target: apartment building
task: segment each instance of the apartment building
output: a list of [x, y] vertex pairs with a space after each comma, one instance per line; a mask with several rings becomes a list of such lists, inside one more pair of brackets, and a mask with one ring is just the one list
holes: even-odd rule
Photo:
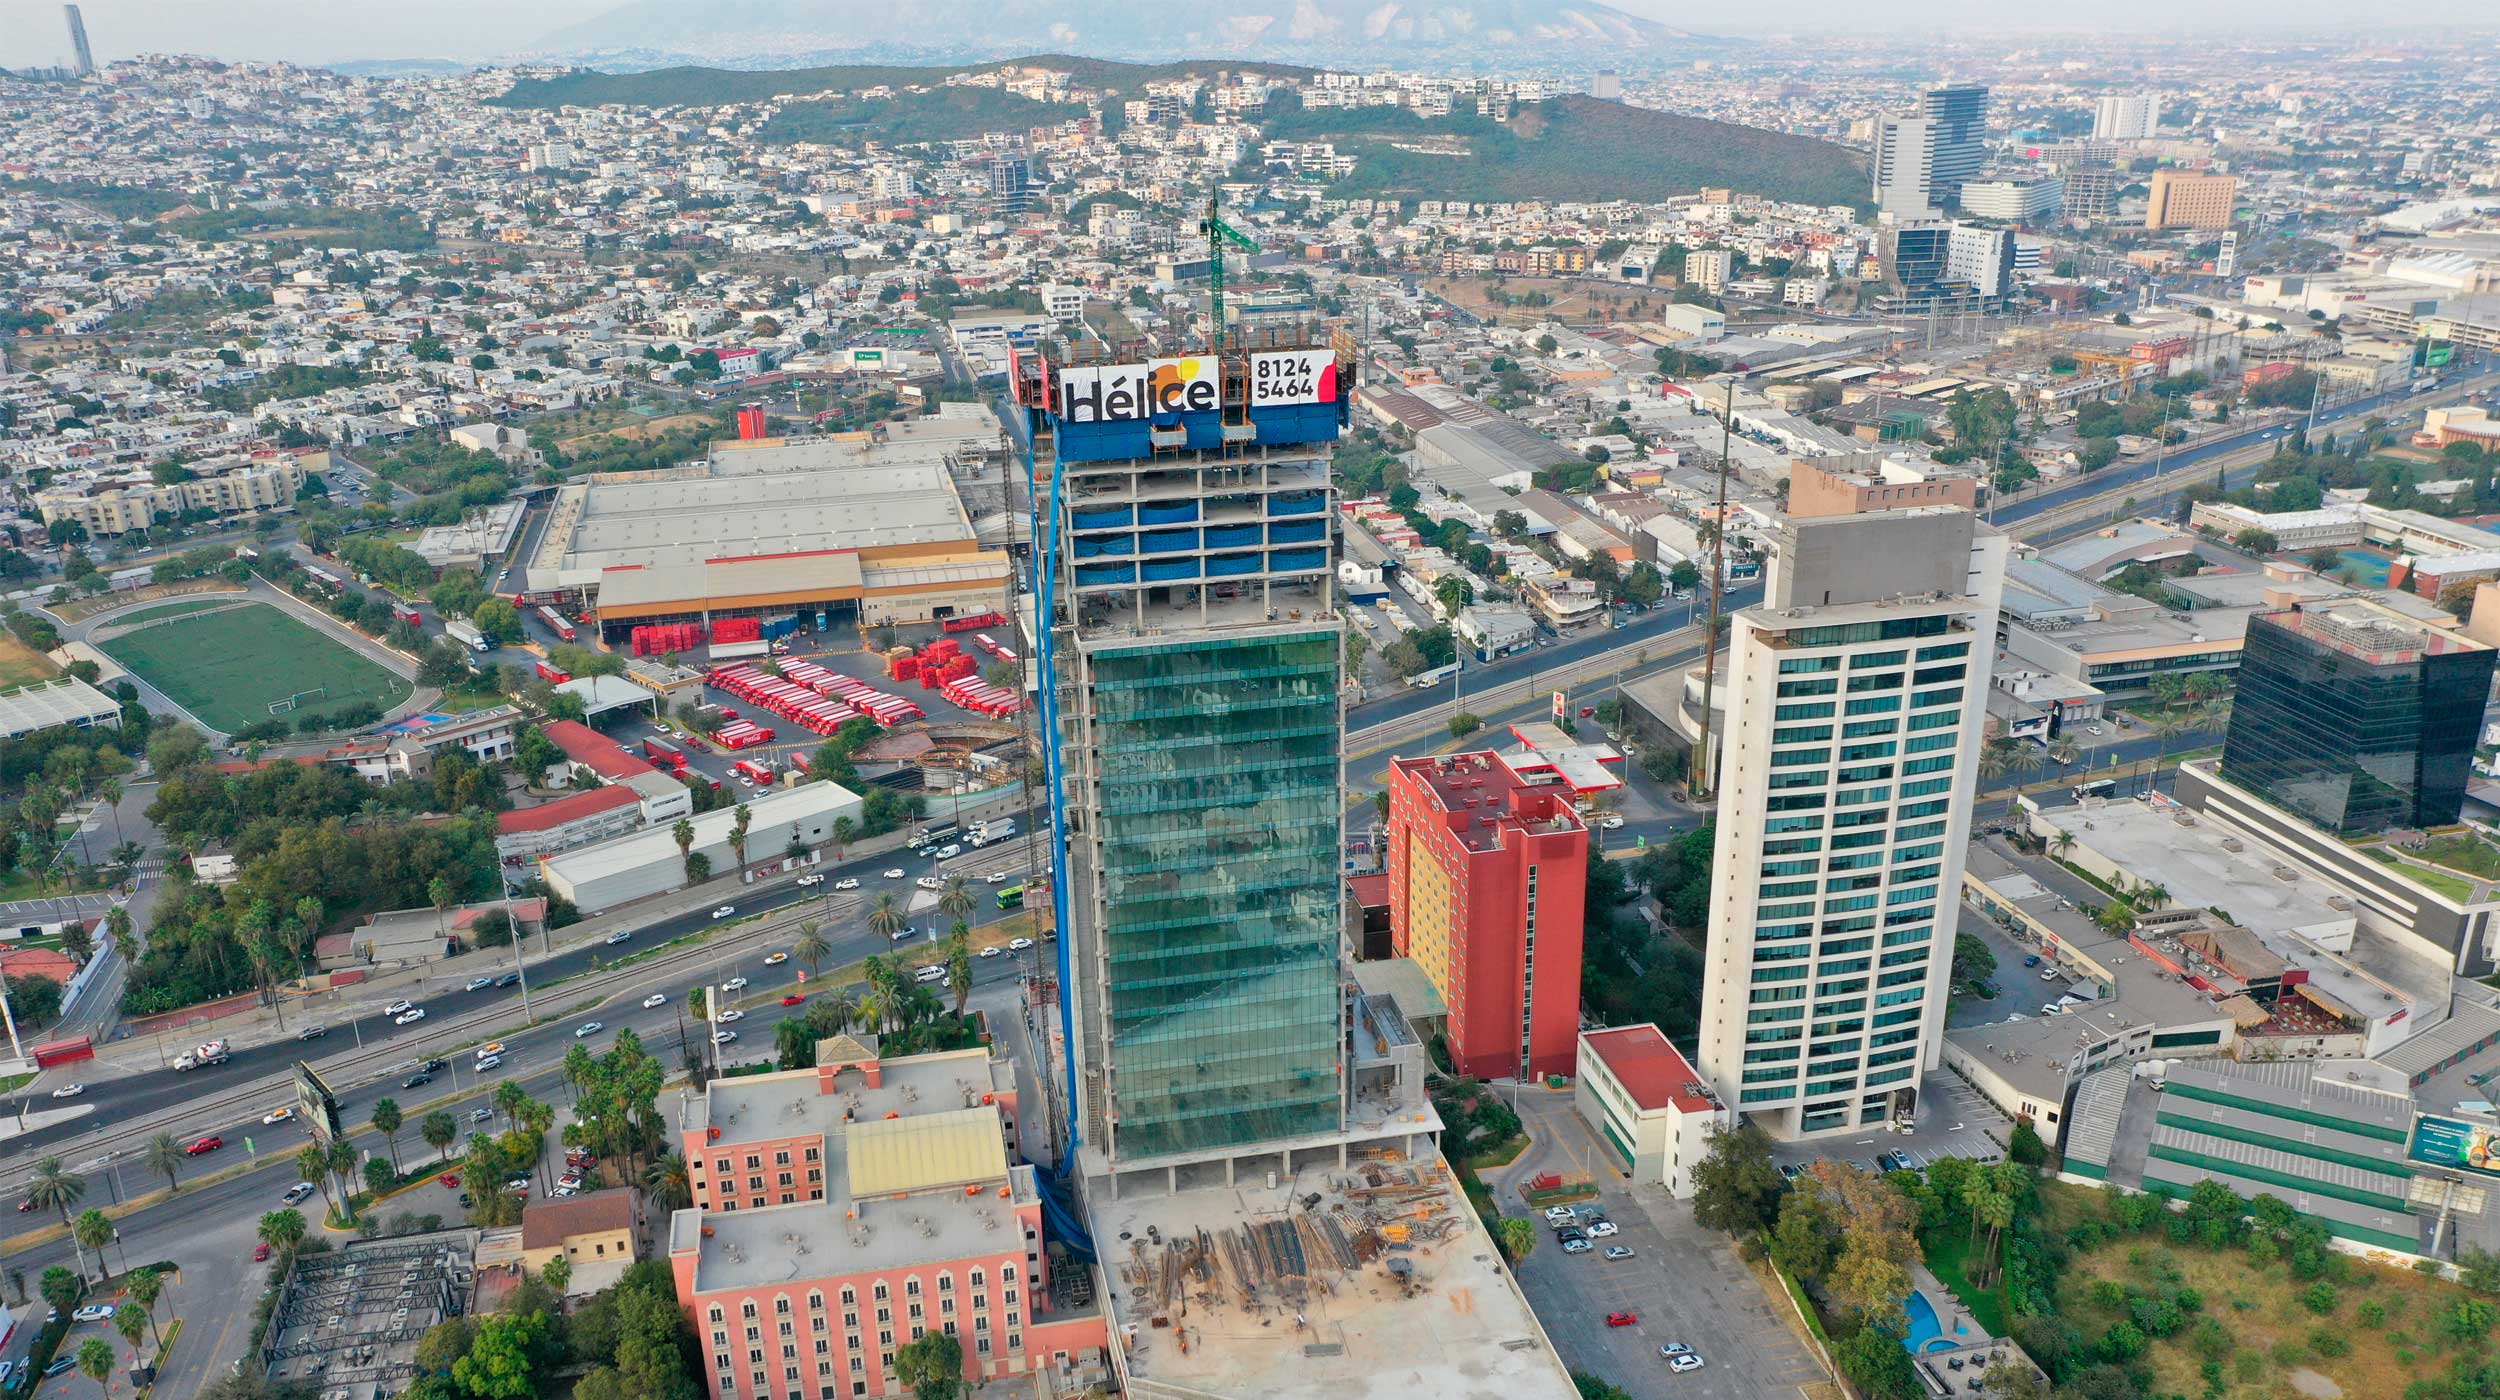
[[1774, 539], [1765, 602], [1734, 615], [1726, 680], [1730, 726], [1723, 741], [1717, 843], [1700, 1046], [1702, 1069], [1723, 1100], [1780, 1139], [1861, 1130], [1914, 1111], [1922, 1074], [1938, 1066], [1946, 996], [2007, 544], [1963, 509], [1925, 508], [1789, 521]]
[[2169, 169], [2156, 171], [2150, 180], [2145, 228], [2155, 230], [2178, 228], [2217, 232], [2230, 227], [2238, 183], [2234, 176]]
[[329, 466], [327, 452], [269, 452], [227, 461], [192, 464], [186, 478], [162, 483], [147, 471], [105, 470], [74, 476], [33, 494], [33, 503], [47, 525], [60, 520], [76, 521], [92, 537], [109, 538], [198, 512], [226, 519], [292, 511], [304, 482]]

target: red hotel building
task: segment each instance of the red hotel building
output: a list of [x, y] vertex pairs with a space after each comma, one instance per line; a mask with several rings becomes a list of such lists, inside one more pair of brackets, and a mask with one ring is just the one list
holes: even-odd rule
[[1014, 1063], [975, 1049], [880, 1060], [873, 1037], [837, 1036], [820, 1042], [816, 1068], [717, 1080], [690, 1107], [680, 1135], [695, 1204], [672, 1217], [669, 1250], [676, 1286], [704, 1351], [706, 1382], [713, 1400], [843, 1400], [904, 1395], [895, 1370], [896, 1350], [934, 1329], [957, 1336], [968, 1382], [1020, 1376], [1019, 1395], [1076, 1395], [1104, 1375], [1105, 1322], [1087, 1286], [1054, 1308], [1035, 1168], [1021, 1164]]
[[1487, 1079], [1574, 1073], [1578, 1036], [1584, 900], [1590, 835], [1573, 807], [1574, 788], [1532, 754], [1524, 756], [1538, 765], [1524, 775], [1500, 755], [1487, 751], [1393, 761], [1390, 767], [1387, 860], [1392, 948], [1417, 962], [1448, 1002], [1448, 1048], [1458, 1072]]

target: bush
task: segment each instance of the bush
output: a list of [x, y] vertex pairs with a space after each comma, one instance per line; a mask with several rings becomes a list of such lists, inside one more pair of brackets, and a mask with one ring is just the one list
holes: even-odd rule
[[2348, 1354], [2351, 1344], [2344, 1335], [2333, 1328], [2320, 1327], [2312, 1330], [2308, 1336], [2309, 1345], [2319, 1357], [2331, 1359]]
[[2333, 1315], [2340, 1303], [2339, 1291], [2330, 1283], [2319, 1282], [2309, 1286], [2301, 1295], [2302, 1304], [2312, 1312], [2324, 1316]]

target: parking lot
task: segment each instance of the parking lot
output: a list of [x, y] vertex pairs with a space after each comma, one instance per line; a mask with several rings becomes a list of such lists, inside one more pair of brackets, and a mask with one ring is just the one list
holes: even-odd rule
[[[1688, 1207], [1654, 1186], [1634, 1190], [1596, 1145], [1565, 1094], [1530, 1090], [1521, 1095], [1520, 1111], [1537, 1146], [1501, 1176], [1497, 1196], [1504, 1213], [1533, 1215], [1517, 1195], [1517, 1184], [1539, 1169], [1573, 1170], [1575, 1161], [1586, 1161], [1599, 1181], [1598, 1201], [1618, 1230], [1587, 1254], [1566, 1254], [1540, 1219], [1540, 1244], [1516, 1270], [1523, 1288], [1567, 1365], [1602, 1377], [1642, 1400], [1794, 1400], [1801, 1387], [1827, 1378], [1723, 1236], [1693, 1224]], [[1677, 1341], [1695, 1348], [1704, 1358], [1702, 1370], [1671, 1373], [1660, 1348]], [[1605, 1319], [1617, 1311], [1636, 1315], [1632, 1325], [1609, 1328]], [[1609, 1245], [1632, 1249], [1629, 1259], [1606, 1260], [1602, 1250]]]
[[1852, 1135], [1830, 1137], [1774, 1148], [1773, 1157], [1785, 1170], [1823, 1157], [1849, 1161], [1871, 1168], [1895, 1168], [1899, 1162], [1878, 1163], [1882, 1154], [1899, 1153], [1912, 1169], [1921, 1169], [1941, 1157], [1958, 1156], [1981, 1160], [2000, 1160], [2013, 1127], [2009, 1119], [1972, 1088], [1950, 1072], [1938, 1070], [1923, 1078], [1915, 1131], [1906, 1134], [1874, 1128]]

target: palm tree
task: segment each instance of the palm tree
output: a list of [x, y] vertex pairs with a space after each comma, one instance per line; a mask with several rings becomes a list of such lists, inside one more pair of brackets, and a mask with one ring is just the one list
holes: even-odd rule
[[873, 1034], [882, 1034], [889, 1020], [898, 1008], [897, 1002], [872, 980], [859, 995], [855, 1005], [856, 1022]]
[[692, 848], [696, 833], [690, 819], [681, 817], [672, 828], [672, 836], [681, 854], [681, 863], [684, 867], [688, 881], [692, 882]]
[[1514, 1264], [1524, 1260], [1533, 1250], [1537, 1242], [1537, 1230], [1527, 1219], [1505, 1216], [1497, 1220], [1495, 1236], [1503, 1255]]
[[185, 1161], [185, 1155], [178, 1140], [170, 1132], [161, 1132], [153, 1136], [144, 1151], [143, 1163], [146, 1169], [158, 1172], [167, 1178], [169, 1193], [179, 1189], [178, 1171]]
[[427, 1145], [438, 1152], [438, 1162], [448, 1162], [449, 1148], [458, 1138], [458, 1125], [452, 1114], [446, 1111], [437, 1111], [427, 1115], [420, 1124], [420, 1135]]
[[[1992, 786], [2012, 772], [2015, 760], [2015, 741], [1996, 736], [1985, 741], [1978, 757], [1978, 773], [1983, 783]], [[2020, 796], [2020, 784], [2013, 784], [2007, 800], [2007, 818], [2010, 822], [2014, 802]]]
[[395, 1174], [401, 1169], [396, 1153], [396, 1137], [405, 1124], [402, 1111], [393, 1098], [385, 1097], [376, 1101], [371, 1112], [372, 1127], [385, 1135], [388, 1154]]
[[353, 1201], [355, 1175], [357, 1164], [355, 1149], [347, 1139], [341, 1138], [330, 1145], [326, 1155], [327, 1170], [337, 1184], [337, 1198], [343, 1222], [352, 1224], [354, 1220]]
[[120, 844], [122, 839], [117, 806], [125, 794], [124, 786], [117, 777], [107, 777], [99, 785], [98, 794], [112, 815], [116, 845]]
[[751, 809], [742, 801], [734, 810], [729, 839], [737, 865], [743, 870], [747, 862], [747, 848], [752, 819]]
[[81, 1345], [76, 1355], [76, 1369], [110, 1393], [107, 1383], [114, 1364], [113, 1349], [101, 1337], [89, 1337]]
[[141, 1342], [149, 1332], [151, 1319], [144, 1309], [126, 1306], [117, 1311], [113, 1321], [114, 1328], [130, 1346], [134, 1357], [138, 1354]]
[[70, 1231], [75, 1243], [85, 1250], [91, 1250], [97, 1255], [99, 1278], [110, 1272], [105, 1257], [106, 1246], [113, 1241], [116, 1232], [112, 1223], [100, 1209], [91, 1207], [81, 1212], [71, 1223]]
[[[39, 1210], [57, 1210], [65, 1227], [71, 1224], [71, 1211], [84, 1197], [86, 1186], [84, 1178], [67, 1171], [58, 1156], [48, 1156], [38, 1161], [27, 1189], [27, 1199]], [[84, 1275], [83, 1248], [80, 1252], [80, 1272]], [[74, 1247], [78, 1243], [73, 1231]]]
[[870, 931], [890, 941], [906, 926], [906, 920], [894, 894], [887, 892], [879, 895], [867, 915], [866, 925]]
[[316, 1184], [321, 1191], [327, 1207], [332, 1213], [336, 1213], [336, 1204], [332, 1197], [327, 1155], [318, 1144], [308, 1144], [300, 1149], [295, 1159], [301, 1182]]
[[554, 1126], [555, 1110], [551, 1105], [533, 1100], [524, 1109], [522, 1115], [522, 1127], [530, 1136], [530, 1146], [533, 1162], [540, 1170], [542, 1190], [550, 1188], [552, 1183], [548, 1180], [545, 1168], [546, 1148], [546, 1135]]
[[428, 901], [438, 914], [438, 935], [448, 940], [447, 911], [456, 900], [457, 890], [447, 878], [437, 876], [428, 882], [427, 890]]
[[691, 1190], [687, 1164], [683, 1156], [673, 1153], [657, 1158], [643, 1172], [641, 1184], [663, 1210], [686, 1209], [691, 1203]]
[[2061, 858], [2068, 856], [2077, 842], [2077, 837], [2070, 831], [2060, 829], [2050, 843], [2055, 853]]
[[837, 864], [843, 859], [846, 846], [857, 837], [857, 825], [851, 817], [844, 816], [836, 818], [832, 828], [832, 839], [835, 847]]
[[257, 1233], [259, 1240], [278, 1252], [283, 1253], [293, 1250], [308, 1232], [308, 1224], [301, 1212], [291, 1207], [265, 1213], [259, 1219]]
[[116, 905], [107, 912], [104, 920], [106, 929], [117, 949], [128, 950], [133, 927], [132, 919], [125, 906]]
[[799, 936], [792, 946], [792, 956], [804, 966], [811, 978], [816, 976], [820, 963], [831, 952], [829, 942], [823, 937], [821, 921], [807, 920], [799, 926]]
[[508, 1128], [518, 1128], [521, 1111], [530, 1101], [529, 1093], [516, 1081], [506, 1080], [498, 1085], [493, 1096], [494, 1107], [506, 1118]]
[[2061, 739], [2050, 748], [2048, 757], [2059, 766], [2061, 780], [2082, 760], [2081, 750], [2070, 739]]
[[939, 911], [960, 923], [967, 918], [974, 907], [974, 900], [967, 880], [961, 876], [952, 876], [947, 879], [937, 904]]
[[2156, 882], [2139, 881], [2129, 893], [2129, 902], [2142, 911], [2155, 911], [2167, 905], [2172, 897], [2165, 886]]
[[577, 1040], [568, 1050], [563, 1058], [561, 1068], [564, 1079], [573, 1091], [577, 1102], [584, 1087], [590, 1083], [597, 1071], [596, 1061], [584, 1044]]
[[832, 1030], [836, 1033], [846, 1030], [859, 1022], [861, 1014], [859, 995], [853, 986], [846, 985], [835, 990], [817, 1005]]
[[950, 930], [946, 958], [947, 980], [955, 999], [954, 1014], [958, 1019], [962, 1018], [972, 985], [973, 957], [969, 942], [969, 925], [958, 917]]
[[[130, 1271], [124, 1278], [124, 1288], [131, 1301], [138, 1304], [145, 1314], [151, 1333], [155, 1333], [153, 1310], [162, 1297], [166, 1279], [163, 1273], [153, 1266]], [[158, 1338], [161, 1345], [161, 1333]]]
[[2158, 790], [2160, 774], [2166, 763], [2169, 746], [2189, 730], [2189, 723], [2185, 716], [2166, 710], [2152, 717], [2148, 726], [2157, 741], [2157, 759], [2149, 781], [2153, 789]]

